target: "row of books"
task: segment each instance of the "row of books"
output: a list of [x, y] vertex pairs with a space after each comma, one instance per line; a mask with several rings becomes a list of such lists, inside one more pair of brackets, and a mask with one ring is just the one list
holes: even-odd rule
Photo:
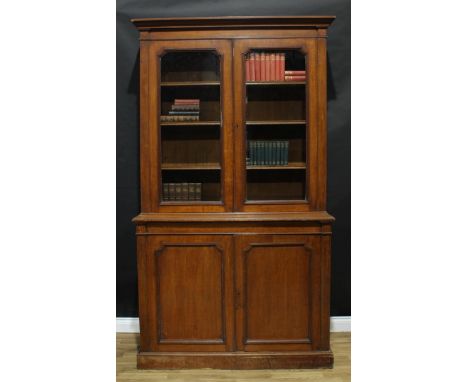
[[246, 81], [250, 82], [251, 81], [259, 82], [266, 81], [305, 81], [305, 70], [285, 70], [285, 53], [266, 53], [263, 52], [259, 53], [248, 53], [245, 61], [246, 69]]
[[168, 115], [161, 115], [160, 120], [163, 122], [168, 122], [191, 121], [199, 121], [200, 107], [200, 99], [175, 99], [172, 105]]
[[287, 165], [288, 161], [289, 141], [272, 141], [250, 140], [248, 142], [248, 150], [247, 165], [257, 166], [258, 165]]
[[201, 183], [188, 183], [184, 182], [182, 183], [163, 183], [163, 201], [201, 201]]

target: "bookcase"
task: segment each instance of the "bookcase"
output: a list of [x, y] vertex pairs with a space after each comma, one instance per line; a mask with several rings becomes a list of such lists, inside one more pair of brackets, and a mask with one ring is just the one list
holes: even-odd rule
[[202, 368], [245, 369], [333, 367], [329, 338], [331, 225], [334, 219], [326, 210], [327, 136], [327, 69], [326, 36], [334, 16], [284, 16], [280, 17], [225, 17], [132, 19], [140, 34], [140, 159], [141, 213], [132, 220], [136, 223], [140, 333], [137, 361], [138, 368]]

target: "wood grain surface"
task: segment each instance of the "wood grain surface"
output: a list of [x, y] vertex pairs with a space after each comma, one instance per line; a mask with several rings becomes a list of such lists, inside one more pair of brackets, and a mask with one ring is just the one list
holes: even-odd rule
[[350, 381], [351, 368], [350, 361], [351, 333], [331, 333], [331, 346], [335, 359], [333, 369], [322, 369], [312, 370], [308, 369], [296, 370], [224, 370], [202, 369], [196, 370], [192, 369], [180, 370], [137, 370], [136, 365], [136, 350], [138, 345], [139, 337], [138, 333], [117, 333], [116, 348], [117, 352], [116, 361], [117, 382], [144, 381], [152, 382], [167, 381], [177, 382], [186, 381], [200, 382], [204, 381], [215, 382], [220, 381], [227, 382], [264, 381], [271, 380], [281, 382], [312, 382], [316, 381], [325, 382], [346, 382]]

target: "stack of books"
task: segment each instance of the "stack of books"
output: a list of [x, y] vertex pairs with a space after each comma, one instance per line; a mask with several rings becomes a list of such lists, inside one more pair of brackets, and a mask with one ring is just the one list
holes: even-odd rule
[[268, 53], [263, 52], [259, 53], [250, 53], [246, 55], [245, 65], [246, 79], [247, 82], [285, 81], [305, 81], [305, 77], [306, 73], [305, 70], [285, 70], [285, 53]]
[[285, 73], [284, 80], [287, 81], [305, 81], [306, 79], [305, 74], [306, 76], [306, 74], [305, 70], [286, 70]]
[[248, 150], [247, 165], [254, 166], [261, 166], [266, 165], [273, 166], [277, 165], [279, 166], [288, 164], [289, 141], [274, 141], [252, 140], [248, 140]]
[[201, 201], [201, 183], [163, 183], [163, 201]]
[[171, 110], [169, 111], [169, 115], [161, 115], [161, 122], [171, 122], [194, 121], [199, 121], [200, 105], [200, 99], [175, 99], [173, 104], [171, 106]]

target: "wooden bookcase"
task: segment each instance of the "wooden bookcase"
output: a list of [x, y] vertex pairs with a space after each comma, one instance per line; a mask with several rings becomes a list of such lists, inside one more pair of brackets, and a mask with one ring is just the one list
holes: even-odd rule
[[[242, 369], [331, 367], [334, 361], [329, 342], [331, 227], [334, 218], [326, 212], [327, 133], [326, 38], [333, 16], [231, 17], [144, 19], [131, 20], [140, 32], [140, 148], [141, 212], [135, 219], [137, 239], [140, 332], [138, 368], [205, 368]], [[285, 81], [285, 74], [296, 76]]]

